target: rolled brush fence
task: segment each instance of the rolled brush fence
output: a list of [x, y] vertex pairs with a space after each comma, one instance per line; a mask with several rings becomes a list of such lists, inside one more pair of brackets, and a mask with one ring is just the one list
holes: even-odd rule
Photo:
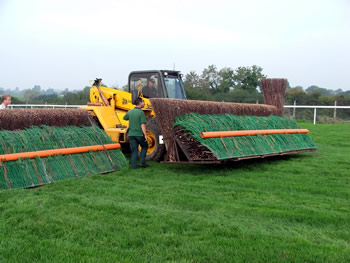
[[[177, 142], [184, 151], [187, 158], [194, 161], [203, 159], [203, 152], [208, 160], [223, 160], [230, 159], [237, 160], [246, 158], [267, 156], [316, 150], [317, 149], [311, 138], [306, 134], [307, 130], [299, 128], [295, 121], [283, 117], [273, 116], [262, 117], [260, 116], [238, 116], [229, 114], [219, 115], [206, 115], [195, 113], [188, 113], [175, 118], [174, 128]], [[202, 138], [205, 133], [213, 133], [216, 135], [211, 138]], [[238, 134], [240, 136], [234, 136], [234, 133]], [[229, 136], [221, 136], [223, 134]]]
[[[127, 166], [126, 160], [120, 149], [118, 144], [114, 144], [114, 149], [108, 150], [108, 144], [112, 144], [110, 137], [102, 130], [95, 126], [85, 127], [68, 126], [66, 127], [42, 126], [35, 126], [22, 130], [9, 131], [5, 130], [0, 131], [0, 173], [0, 189], [26, 188], [55, 182], [66, 179], [79, 178], [90, 175], [109, 172], [117, 170]], [[62, 151], [66, 151], [67, 148], [99, 146], [97, 151], [84, 149], [85, 152], [73, 153], [71, 148], [71, 154], [61, 155]], [[5, 161], [3, 156], [10, 156], [13, 154], [22, 154], [29, 152], [37, 152], [29, 156], [35, 158], [21, 158], [11, 161]], [[46, 151], [48, 150], [57, 154], [45, 157], [39, 157], [38, 151]]]
[[167, 156], [166, 161], [177, 161], [177, 157], [173, 126], [176, 117], [184, 114], [193, 112], [201, 114], [226, 114], [243, 115], [266, 116], [278, 114], [276, 106], [266, 105], [220, 102], [208, 101], [186, 100], [173, 99], [155, 98], [150, 99], [153, 108], [156, 114], [156, 117], [159, 121], [160, 127], [167, 151]]

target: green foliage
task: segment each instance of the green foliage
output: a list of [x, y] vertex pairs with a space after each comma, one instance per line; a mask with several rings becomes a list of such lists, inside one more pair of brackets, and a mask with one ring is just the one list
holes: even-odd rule
[[186, 87], [185, 86], [186, 95], [188, 99], [197, 100], [204, 100], [202, 101], [214, 100], [210, 91], [210, 89], [206, 88], [198, 88], [194, 89]]
[[335, 92], [334, 91], [323, 88], [321, 88], [315, 85], [313, 85], [311, 86], [306, 89], [306, 93], [311, 94], [319, 94], [319, 96], [330, 96], [335, 94]]
[[201, 84], [200, 82], [200, 78], [198, 74], [193, 71], [190, 71], [185, 77], [184, 84], [185, 88], [189, 89], [192, 88], [200, 88]]
[[221, 78], [221, 77], [219, 74], [215, 65], [209, 65], [207, 69], [206, 67], [203, 71], [201, 76], [202, 82], [203, 87], [210, 87], [213, 91], [214, 93], [218, 91], [220, 86]]
[[69, 92], [64, 95], [63, 100], [66, 103], [74, 105], [83, 105], [90, 101], [90, 86], [86, 86], [83, 90], [75, 92]]
[[233, 80], [234, 73], [232, 69], [230, 68], [224, 68], [219, 71], [219, 75], [221, 79], [219, 88], [219, 92], [222, 93], [227, 93], [235, 86], [234, 79]]
[[235, 88], [246, 90], [252, 90], [250, 91], [256, 90], [257, 87], [260, 87], [260, 83], [261, 79], [266, 77], [262, 72], [262, 68], [255, 65], [251, 66], [253, 67], [238, 67], [235, 71], [235, 73], [233, 79], [235, 84]]
[[214, 101], [237, 102], [235, 103], [257, 103], [255, 102], [262, 103], [264, 102], [263, 94], [257, 91], [258, 90], [252, 90], [236, 89], [234, 90], [233, 90], [228, 93], [219, 93], [214, 95], [213, 98]]
[[[240, 67], [235, 70], [227, 67], [218, 70], [215, 65], [209, 65], [208, 68], [205, 68], [200, 76], [192, 71], [185, 76], [184, 84], [186, 89], [188, 99], [197, 99], [206, 100], [225, 101], [240, 102], [244, 101], [255, 102], [263, 97], [258, 95], [257, 87], [259, 87], [261, 78], [266, 77], [262, 73], [262, 68], [257, 66], [247, 67]], [[244, 94], [246, 98], [242, 98], [241, 94]]]
[[32, 89], [32, 90], [40, 93], [41, 91], [41, 86], [39, 85], [35, 85]]
[[25, 102], [20, 99], [16, 96], [11, 96], [11, 103], [14, 104], [24, 104]]
[[41, 94], [40, 93], [40, 92], [36, 90], [30, 89], [28, 89], [24, 91], [23, 97], [26, 103], [30, 103], [32, 101]]
[[78, 180], [69, 180], [30, 190], [0, 191], [0, 262], [233, 262], [350, 262], [350, 182], [349, 177], [350, 157], [350, 125], [316, 125], [301, 123], [301, 127], [310, 129], [312, 137], [319, 148], [318, 152], [213, 166], [171, 165], [150, 162], [150, 168], [130, 171], [125, 169], [116, 173], [86, 177]]
[[302, 87], [297, 87], [293, 88], [290, 88], [287, 92], [285, 98], [286, 102], [288, 102], [289, 104], [293, 104], [295, 100], [297, 104], [302, 105], [306, 103], [306, 98], [307, 94], [303, 91]]

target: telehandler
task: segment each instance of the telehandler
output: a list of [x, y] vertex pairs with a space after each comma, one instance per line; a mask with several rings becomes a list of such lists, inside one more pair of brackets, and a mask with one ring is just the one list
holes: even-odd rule
[[[307, 151], [316, 149], [314, 145], [310, 140], [308, 136], [300, 134], [300, 130], [296, 130], [297, 135], [285, 135], [283, 129], [297, 128], [297, 124], [284, 118], [279, 119], [272, 116], [282, 116], [284, 101], [284, 94], [287, 83], [287, 79], [262, 79], [262, 87], [266, 104], [251, 104], [205, 101], [187, 101], [181, 72], [177, 71], [165, 70], [152, 70], [148, 71], [134, 71], [130, 73], [128, 81], [128, 91], [123, 91], [106, 87], [101, 84], [101, 79], [96, 79], [90, 91], [90, 103], [82, 108], [90, 113], [99, 125], [111, 137], [112, 141], [124, 144], [128, 142], [128, 121], [124, 121], [123, 117], [127, 111], [135, 107], [132, 102], [138, 97], [144, 98], [145, 104], [144, 110], [147, 120], [147, 134], [149, 147], [145, 160], [172, 162], [205, 162], [220, 161], [216, 152], [213, 156], [207, 153], [213, 152], [215, 147], [209, 144], [213, 141], [226, 153], [226, 158], [236, 160]], [[225, 124], [223, 130], [242, 130], [243, 124], [247, 126], [247, 130], [253, 129], [264, 129], [269, 125], [275, 129], [280, 128], [277, 135], [243, 136], [243, 143], [240, 147], [236, 138], [229, 137], [229, 142], [224, 143], [224, 139], [220, 136], [216, 139], [209, 139], [197, 144], [202, 139], [196, 138], [195, 131], [190, 129], [200, 126], [203, 132], [217, 129]], [[266, 119], [251, 119], [254, 117], [243, 117], [241, 126], [235, 127], [239, 121], [233, 118], [240, 115], [251, 116], [270, 116]], [[210, 115], [226, 115], [231, 114], [228, 120], [212, 120], [203, 121]], [[194, 113], [206, 115], [199, 117], [202, 122], [193, 123], [192, 119], [199, 118], [194, 115], [182, 116]], [[264, 138], [263, 144], [256, 146], [257, 142], [249, 142], [251, 138], [259, 139]], [[186, 127], [181, 126], [179, 118], [185, 118]], [[283, 140], [288, 142], [286, 147], [282, 150]], [[251, 151], [243, 154], [244, 146]], [[227, 147], [227, 143], [233, 143], [234, 146]], [[294, 142], [293, 136], [297, 138], [297, 142]], [[251, 150], [257, 146], [259, 150]], [[276, 146], [271, 145], [278, 141]], [[231, 148], [234, 152], [229, 154]], [[202, 148], [199, 144], [205, 145]]]
[[[143, 98], [145, 105], [144, 110], [147, 120], [147, 134], [149, 147], [147, 153], [146, 160], [160, 161], [164, 156], [165, 152], [165, 148], [159, 126], [149, 98], [163, 98], [186, 99], [184, 85], [182, 79], [182, 75], [179, 71], [169, 70], [149, 70], [147, 71], [134, 71], [129, 74], [128, 83], [128, 91], [124, 91], [107, 87], [101, 83], [101, 79], [95, 80], [90, 91], [90, 101], [87, 106], [81, 108], [87, 110], [94, 118], [100, 127], [104, 129], [107, 134], [111, 137], [113, 142], [117, 142], [123, 144], [128, 143], [128, 138], [127, 133], [129, 121], [122, 120], [127, 111], [135, 107], [132, 102], [137, 96]], [[146, 94], [145, 90], [149, 83], [153, 86], [148, 88], [155, 90], [150, 94]]]

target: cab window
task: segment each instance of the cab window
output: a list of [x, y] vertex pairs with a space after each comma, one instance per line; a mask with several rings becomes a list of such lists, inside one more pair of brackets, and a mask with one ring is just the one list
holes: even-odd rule
[[166, 78], [165, 79], [165, 85], [168, 95], [169, 98], [184, 99], [186, 98], [184, 91], [184, 87], [182, 86], [182, 82], [176, 77], [170, 76]]
[[131, 92], [135, 92], [138, 94], [142, 93], [144, 97], [149, 98], [160, 97], [164, 97], [164, 95], [161, 88], [159, 75], [156, 73], [144, 73], [140, 74], [136, 73], [131, 76], [130, 81], [130, 86]]

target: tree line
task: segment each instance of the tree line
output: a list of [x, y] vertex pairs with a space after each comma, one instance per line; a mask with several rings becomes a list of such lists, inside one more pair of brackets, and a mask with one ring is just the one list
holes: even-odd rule
[[[267, 77], [260, 66], [255, 65], [246, 67], [239, 67], [235, 69], [228, 67], [219, 69], [214, 65], [210, 65], [199, 74], [192, 70], [184, 76], [184, 85], [188, 99], [245, 103], [263, 103], [264, 101], [261, 89], [261, 79]], [[52, 104], [85, 105], [89, 100], [89, 91], [91, 87], [87, 86], [81, 90], [70, 91], [67, 89], [63, 91], [56, 91], [53, 89], [42, 89], [40, 85], [36, 85], [30, 89], [21, 90], [17, 88], [13, 90], [0, 88], [0, 94], [6, 93], [11, 95], [13, 104]], [[333, 105], [336, 100], [338, 105], [350, 105], [350, 91], [344, 91], [340, 89], [334, 90], [323, 88], [313, 85], [306, 88], [300, 86], [292, 87], [288, 85], [285, 96], [285, 104], [293, 104], [295, 100], [297, 105]], [[345, 113], [345, 117], [350, 117], [350, 113]], [[121, 88], [125, 90], [126, 85]]]
[[[188, 99], [234, 102], [251, 103], [263, 103], [263, 95], [261, 89], [261, 79], [268, 77], [262, 73], [262, 68], [255, 65], [251, 67], [239, 67], [235, 69], [225, 67], [219, 70], [215, 65], [211, 65], [203, 70], [201, 74], [192, 71], [184, 76], [184, 83]], [[328, 103], [334, 104], [334, 100], [339, 101], [340, 105], [350, 105], [350, 91], [342, 91], [340, 88], [334, 91], [329, 89], [323, 88], [313, 85], [305, 89], [301, 86], [291, 87], [288, 85], [285, 96], [286, 104], [293, 104], [295, 99], [297, 104], [314, 105], [324, 105]]]
[[[263, 72], [261, 67], [254, 65], [250, 67], [238, 67], [237, 69], [227, 68], [217, 69], [216, 65], [211, 65], [203, 70], [201, 74], [192, 71], [185, 75], [184, 80], [184, 84], [188, 99], [232, 102], [243, 103], [263, 103], [264, 101], [261, 89], [261, 84], [260, 80], [267, 77]], [[302, 86], [291, 87], [288, 83], [285, 96], [285, 104], [293, 105], [294, 101], [298, 105], [334, 105], [335, 100], [338, 106], [350, 106], [350, 91], [344, 91], [340, 89], [334, 90], [319, 87], [315, 85], [310, 86], [304, 89]], [[298, 109], [297, 119], [303, 119], [310, 120], [313, 116], [313, 111], [306, 109]], [[350, 119], [350, 110], [338, 110], [338, 118]], [[320, 110], [319, 116], [332, 116], [332, 110]]]
[[42, 89], [40, 85], [36, 85], [31, 89], [21, 90], [17, 88], [13, 90], [0, 88], [0, 94], [7, 94], [11, 95], [12, 99], [12, 104], [40, 104], [73, 105], [85, 105], [90, 99], [90, 86], [87, 86], [81, 90], [70, 91], [66, 89], [62, 91], [57, 91], [53, 89], [48, 89], [46, 90]]

